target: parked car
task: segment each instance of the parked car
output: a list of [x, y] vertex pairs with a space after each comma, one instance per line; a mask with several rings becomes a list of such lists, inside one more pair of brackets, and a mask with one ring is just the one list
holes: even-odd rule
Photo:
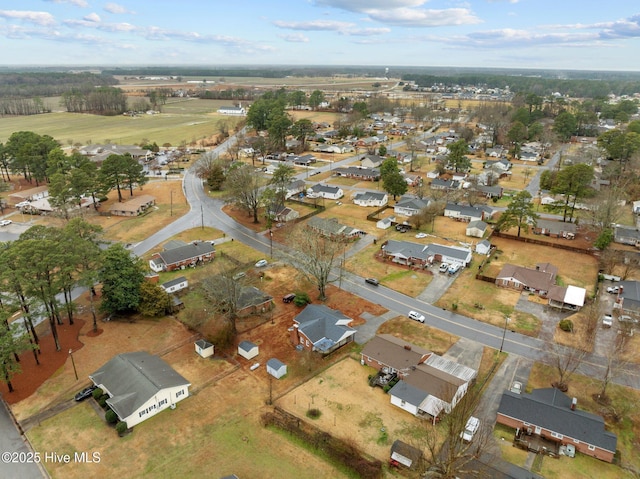
[[377, 279], [373, 278], [367, 278], [366, 277], [365, 282], [372, 285], [377, 286], [379, 285], [379, 281]]
[[511, 386], [510, 391], [517, 394], [521, 394], [522, 390], [522, 383], [518, 381], [514, 381]]
[[615, 294], [618, 294], [619, 292], [619, 287], [617, 286], [610, 286], [606, 288], [607, 293]]
[[425, 233], [421, 233], [423, 232], [416, 234], [415, 237], [419, 239], [424, 238], [426, 238], [428, 235]]
[[444, 273], [446, 273], [448, 270], [450, 265], [447, 263], [442, 263], [439, 268], [439, 272]]
[[406, 233], [412, 227], [409, 225], [401, 224], [397, 224], [399, 225], [396, 225], [396, 231], [398, 231], [401, 233]]
[[450, 265], [448, 269], [448, 273], [451, 275], [456, 274], [462, 267], [462, 265], [458, 263], [454, 263]]
[[638, 320], [627, 315], [622, 315], [618, 318], [620, 322], [635, 323], [639, 322], [638, 321]]
[[613, 323], [613, 318], [611, 314], [605, 314], [602, 319], [602, 323], [604, 327], [608, 328], [612, 327]]
[[262, 259], [255, 263], [255, 267], [263, 267], [267, 265], [268, 263], [266, 259]]
[[10, 220], [0, 220], [0, 226], [6, 226], [11, 224], [13, 222]]
[[296, 295], [294, 293], [290, 293], [286, 295], [282, 299], [284, 303], [290, 303], [295, 299]]
[[467, 422], [465, 428], [464, 432], [461, 432], [460, 437], [466, 442], [470, 442], [473, 438], [478, 429], [479, 429], [480, 423], [479, 419], [473, 416], [471, 416]]
[[419, 322], [424, 323], [426, 318], [425, 317], [425, 316], [418, 312], [414, 311], [410, 311], [408, 314], [408, 317]]
[[82, 401], [85, 399], [89, 398], [92, 394], [92, 392], [98, 387], [94, 385], [91, 386], [86, 388], [77, 393], [74, 397], [75, 401]]

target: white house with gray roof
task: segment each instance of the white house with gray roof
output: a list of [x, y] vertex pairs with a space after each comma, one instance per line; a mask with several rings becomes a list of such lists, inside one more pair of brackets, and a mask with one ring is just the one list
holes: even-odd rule
[[93, 383], [104, 391], [109, 397], [106, 402], [117, 415], [120, 420], [126, 422], [128, 428], [132, 427], [181, 401], [189, 396], [190, 382], [177, 372], [161, 358], [143, 351], [119, 354], [89, 376]]
[[394, 213], [399, 215], [408, 216], [412, 216], [420, 212], [424, 208], [428, 206], [431, 202], [431, 200], [427, 198], [418, 198], [417, 196], [409, 195], [403, 195], [398, 201], [394, 207]]
[[392, 261], [400, 264], [411, 265], [419, 264], [424, 266], [432, 263], [436, 261], [450, 263], [457, 263], [466, 267], [472, 261], [472, 251], [468, 248], [452, 246], [447, 246], [433, 243], [425, 245], [406, 241], [389, 240], [382, 246], [383, 256], [391, 257]]
[[310, 198], [316, 198], [320, 197], [332, 200], [336, 200], [342, 198], [344, 195], [344, 191], [340, 188], [336, 186], [325, 185], [321, 183], [314, 185], [307, 190], [307, 196]]
[[444, 210], [444, 216], [467, 222], [484, 220], [490, 218], [493, 214], [493, 209], [485, 205], [477, 206], [460, 205], [453, 203], [447, 203]]
[[383, 192], [375, 192], [367, 191], [354, 194], [353, 200], [354, 204], [359, 206], [370, 207], [368, 206], [380, 207], [386, 205], [388, 202], [388, 195]]

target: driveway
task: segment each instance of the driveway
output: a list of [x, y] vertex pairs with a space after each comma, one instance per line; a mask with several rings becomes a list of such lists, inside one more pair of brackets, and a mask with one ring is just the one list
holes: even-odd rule
[[[31, 479], [41, 479], [48, 476], [43, 472], [38, 464], [32, 462], [28, 464], [25, 460], [19, 461], [7, 461], [5, 456], [9, 453], [9, 459], [13, 455], [16, 459], [20, 459], [20, 454], [26, 460], [32, 452], [31, 448], [27, 444], [13, 420], [4, 400], [0, 399], [0, 430], [3, 432], [0, 435], [0, 450], [2, 453], [2, 461], [0, 461], [0, 477], [10, 478]], [[55, 445], [52, 445], [52, 450], [55, 450]]]
[[433, 279], [429, 284], [416, 298], [420, 300], [432, 304], [438, 301], [440, 298], [448, 289], [458, 276], [458, 274], [450, 275], [447, 273], [440, 273], [438, 270], [439, 264], [434, 264], [428, 268], [433, 274]]

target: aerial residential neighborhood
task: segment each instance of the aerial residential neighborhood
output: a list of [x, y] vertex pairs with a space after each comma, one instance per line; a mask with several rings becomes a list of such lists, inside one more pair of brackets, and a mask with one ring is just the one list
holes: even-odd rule
[[[420, 4], [378, 9], [331, 1], [291, 7], [291, 14], [326, 13], [323, 22], [273, 20], [273, 43], [242, 41], [255, 22], [247, 9], [235, 37], [149, 27], [121, 44], [146, 8], [112, 4], [72, 21], [71, 9], [98, 8], [82, 2], [54, 2], [0, 13], [12, 42], [27, 41], [26, 24], [55, 26], [71, 48], [68, 27], [114, 32], [109, 49], [128, 57], [130, 48], [162, 40], [164, 67], [100, 55], [100, 66], [79, 55], [74, 67], [33, 67], [40, 59], [0, 70], [0, 307], [5, 326], [0, 334], [0, 418], [4, 420], [0, 477], [49, 478], [109, 477], [318, 478], [630, 478], [640, 475], [640, 355], [640, 75], [621, 65], [615, 73], [561, 61], [563, 70], [533, 66], [494, 68], [490, 62], [477, 67], [394, 67], [407, 53], [395, 30], [416, 33], [398, 24], [447, 12], [469, 27], [503, 15], [518, 23], [529, 7], [520, 2], [471, 2], [469, 7], [426, 11]], [[363, 56], [349, 67], [330, 66], [338, 44], [328, 44], [322, 58], [300, 56], [291, 66], [242, 63], [247, 51], [271, 59], [276, 46], [304, 51], [336, 32]], [[390, 66], [359, 66], [372, 46], [354, 40], [386, 38], [394, 50]], [[238, 63], [177, 60], [199, 50], [201, 43], [232, 52]], [[479, 52], [476, 36], [456, 40]], [[453, 40], [440, 44], [456, 58]], [[563, 22], [585, 16], [579, 8]], [[333, 21], [336, 8], [346, 21]]]

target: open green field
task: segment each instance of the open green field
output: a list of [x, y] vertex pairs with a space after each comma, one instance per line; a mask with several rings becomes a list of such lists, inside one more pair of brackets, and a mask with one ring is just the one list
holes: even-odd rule
[[64, 145], [114, 142], [118, 144], [137, 144], [146, 139], [160, 145], [167, 143], [178, 145], [183, 141], [189, 143], [218, 134], [218, 122], [225, 121], [232, 128], [239, 122], [239, 118], [218, 115], [216, 111], [223, 102], [192, 99], [186, 99], [181, 101], [174, 101], [164, 106], [162, 113], [154, 115], [143, 115], [132, 117], [120, 115], [107, 117], [96, 115], [59, 112], [22, 117], [10, 117], [0, 118], [0, 142], [5, 142], [12, 133], [18, 131], [32, 131], [36, 133], [50, 135]]

